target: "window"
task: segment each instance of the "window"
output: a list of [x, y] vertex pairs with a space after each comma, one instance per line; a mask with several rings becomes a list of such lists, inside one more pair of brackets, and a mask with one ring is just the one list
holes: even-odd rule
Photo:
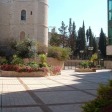
[[32, 11], [31, 10], [30, 15], [32, 15]]
[[27, 11], [23, 10], [21, 12], [21, 20], [26, 20], [26, 12]]
[[112, 0], [109, 0], [109, 11], [111, 11], [112, 9]]

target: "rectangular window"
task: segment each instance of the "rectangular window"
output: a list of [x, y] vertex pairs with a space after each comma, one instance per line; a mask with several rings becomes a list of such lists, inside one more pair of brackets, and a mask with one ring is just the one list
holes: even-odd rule
[[32, 15], [32, 11], [31, 10], [30, 15]]
[[112, 10], [112, 0], [109, 0], [109, 11]]

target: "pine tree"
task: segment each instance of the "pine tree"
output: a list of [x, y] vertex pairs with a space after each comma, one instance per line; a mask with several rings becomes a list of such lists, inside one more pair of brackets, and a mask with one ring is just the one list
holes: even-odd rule
[[58, 29], [60, 32], [61, 33], [60, 40], [62, 44], [62, 46], [63, 48], [67, 46], [67, 30], [66, 32], [68, 25], [67, 27], [63, 21], [62, 20], [62, 24], [60, 28]]

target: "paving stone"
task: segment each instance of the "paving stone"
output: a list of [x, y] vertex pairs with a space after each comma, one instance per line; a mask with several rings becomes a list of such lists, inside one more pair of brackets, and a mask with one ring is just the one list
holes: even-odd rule
[[11, 80], [2, 80], [3, 85], [20, 85], [20, 82], [17, 80], [13, 80], [15, 79]]
[[30, 90], [37, 91], [49, 91], [49, 87], [45, 85], [26, 85], [28, 86]]
[[7, 93], [2, 95], [2, 105], [5, 106], [9, 106], [13, 105], [11, 106], [20, 105], [24, 105], [22, 106], [26, 105], [30, 105], [37, 104], [35, 102], [30, 96], [27, 92], [16, 92], [14, 93]]
[[[2, 101], [1, 97], [2, 93], [0, 91], [0, 109], [1, 107], [1, 99]], [[0, 110], [0, 112], [1, 112], [1, 111]]]
[[22, 108], [4, 108], [3, 107], [2, 112], [44, 112], [38, 107], [26, 107]]
[[50, 84], [48, 85], [54, 84], [58, 84], [58, 82], [50, 80], [42, 80], [41, 83], [44, 84]]
[[3, 85], [3, 93], [12, 92], [21, 91], [25, 91], [25, 88], [21, 85]]
[[35, 80], [28, 80], [22, 79], [23, 82], [28, 85], [34, 84], [38, 85], [36, 84], [41, 85], [42, 84], [41, 81]]
[[63, 84], [52, 84], [50, 85], [46, 85], [51, 88], [49, 89], [52, 91], [53, 91], [60, 90], [58, 91], [71, 90], [75, 90], [73, 88], [66, 86]]
[[1, 93], [3, 88], [1, 84], [0, 87], [0, 93]]
[[97, 89], [98, 88], [98, 84], [86, 83], [81, 83], [77, 84], [69, 85], [72, 87], [84, 90], [89, 89]]
[[59, 83], [67, 84], [71, 85], [69, 84], [77, 84], [81, 82], [70, 80], [58, 80]]
[[65, 91], [67, 92], [63, 91], [58, 92], [54, 91], [56, 92], [35, 92], [35, 94], [41, 98], [43, 102], [47, 103], [45, 104], [50, 104], [65, 103], [70, 103], [81, 102], [85, 102], [93, 99], [96, 98], [92, 96], [82, 92], [78, 91]]
[[82, 112], [82, 107], [81, 109], [82, 104], [74, 104], [70, 105], [64, 105], [50, 106], [50, 107], [53, 111], [54, 112]]
[[97, 90], [84, 90], [95, 95], [97, 95]]

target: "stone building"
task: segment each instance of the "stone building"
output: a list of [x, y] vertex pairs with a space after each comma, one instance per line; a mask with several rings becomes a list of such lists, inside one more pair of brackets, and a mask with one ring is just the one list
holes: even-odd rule
[[107, 0], [107, 12], [108, 16], [107, 14], [108, 18], [108, 45], [106, 49], [106, 52], [108, 53], [106, 53], [109, 57], [110, 55], [112, 59], [112, 0]]
[[37, 41], [47, 46], [48, 44], [48, 0], [0, 0], [0, 44], [3, 45], [7, 43], [7, 42], [13, 38], [18, 40], [22, 40], [24, 38], [28, 36]]

